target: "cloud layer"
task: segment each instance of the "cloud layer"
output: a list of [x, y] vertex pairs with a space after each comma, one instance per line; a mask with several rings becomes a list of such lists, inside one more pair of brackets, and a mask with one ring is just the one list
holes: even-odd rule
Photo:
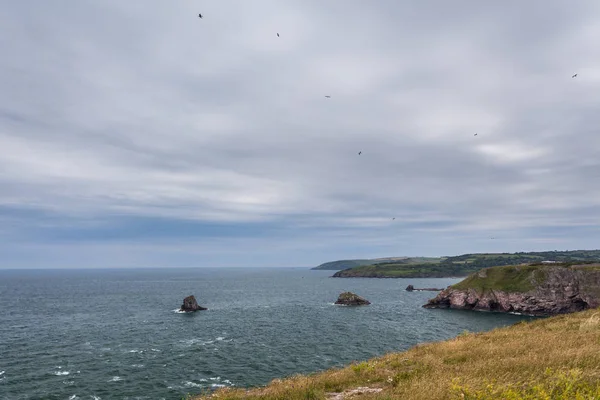
[[8, 3], [0, 13], [0, 200], [0, 252], [6, 255], [0, 268], [112, 266], [309, 266], [340, 258], [404, 255], [452, 255], [466, 252], [596, 248], [600, 234], [600, 159], [600, 54], [595, 50], [600, 31], [600, 4], [591, 0], [572, 5], [556, 0], [501, 4], [467, 1], [404, 4], [388, 0], [367, 5], [359, 0], [322, 2], [224, 1], [202, 4], [190, 1], [170, 3], [156, 0], [49, 2]]

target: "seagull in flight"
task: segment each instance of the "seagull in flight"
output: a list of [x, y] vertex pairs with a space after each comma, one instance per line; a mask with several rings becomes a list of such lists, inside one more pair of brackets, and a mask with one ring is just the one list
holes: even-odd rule
[[395, 220], [395, 216], [394, 218], [391, 219], [394, 220]]
[[578, 74], [576, 73], [571, 77], [573, 78], [577, 77]]
[[359, 151], [358, 155], [361, 155], [362, 151]]
[[277, 33], [277, 37], [280, 37], [280, 35], [281, 34]]
[[475, 133], [474, 136], [477, 136], [479, 134]]
[[326, 98], [331, 98], [331, 96], [329, 95], [325, 95]]
[[202, 14], [198, 14], [199, 18], [203, 19], [201, 18], [203, 18]]

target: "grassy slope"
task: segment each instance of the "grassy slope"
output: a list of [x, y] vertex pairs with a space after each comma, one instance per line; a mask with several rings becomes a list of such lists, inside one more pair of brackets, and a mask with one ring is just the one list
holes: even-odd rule
[[395, 262], [403, 264], [410, 263], [437, 263], [443, 260], [443, 258], [429, 257], [387, 257], [389, 258], [367, 259], [361, 259], [341, 260], [324, 263], [316, 267], [312, 268], [312, 270], [340, 270], [362, 266], [375, 264], [383, 262]]
[[275, 400], [326, 399], [325, 393], [348, 390], [361, 386], [383, 388], [382, 392], [351, 397], [358, 400], [383, 399], [445, 400], [450, 399], [600, 399], [600, 310], [596, 309], [518, 324], [484, 333], [463, 334], [452, 340], [416, 346], [406, 352], [393, 354], [351, 365], [342, 369], [335, 369], [307, 376], [297, 376], [281, 380], [274, 380], [267, 387], [248, 390], [240, 389], [223, 389], [215, 392], [212, 400], [257, 399]]
[[485, 275], [481, 276], [477, 273], [471, 275], [462, 281], [451, 287], [459, 290], [472, 288], [480, 292], [485, 292], [489, 290], [502, 290], [506, 292], [515, 292], [522, 293], [534, 289], [535, 282], [543, 282], [545, 274], [545, 269], [555, 267], [574, 268], [586, 270], [596, 270], [600, 269], [599, 265], [595, 263], [588, 265], [581, 263], [562, 263], [558, 264], [541, 264], [493, 267], [484, 269]]
[[414, 258], [407, 262], [385, 262], [369, 265], [360, 266], [336, 272], [333, 277], [365, 277], [398, 278], [439, 277], [466, 276], [483, 268], [497, 266], [539, 262], [543, 260], [566, 261], [585, 261], [600, 260], [600, 250], [579, 250], [561, 252], [555, 251], [549, 252], [511, 253], [494, 253], [466, 254], [458, 256], [446, 257], [435, 263], [415, 262]]
[[340, 270], [349, 268], [353, 268], [359, 266], [371, 264], [373, 261], [369, 259], [354, 259], [352, 260], [341, 260], [329, 262], [324, 263], [312, 269], [315, 270]]

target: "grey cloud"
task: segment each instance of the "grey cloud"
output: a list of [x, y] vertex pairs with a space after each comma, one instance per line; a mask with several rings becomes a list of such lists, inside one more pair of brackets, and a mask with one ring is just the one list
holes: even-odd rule
[[523, 238], [523, 229], [545, 229], [555, 226], [576, 226], [599, 217], [597, 158], [600, 96], [600, 56], [594, 51], [600, 4], [587, 0], [574, 6], [557, 1], [534, 1], [521, 4], [457, 2], [402, 3], [387, 1], [367, 5], [357, 1], [283, 3], [228, 1], [201, 5], [194, 3], [91, 1], [47, 3], [40, 1], [6, 6], [0, 18], [5, 35], [0, 35], [0, 134], [0, 204], [23, 204], [68, 215], [101, 215], [113, 213], [213, 220], [274, 221], [305, 215], [302, 222], [316, 229], [347, 229], [357, 242], [369, 235], [384, 243], [389, 232], [380, 225], [393, 215], [406, 218], [404, 228], [440, 245], [444, 232], [469, 235], [504, 228]]

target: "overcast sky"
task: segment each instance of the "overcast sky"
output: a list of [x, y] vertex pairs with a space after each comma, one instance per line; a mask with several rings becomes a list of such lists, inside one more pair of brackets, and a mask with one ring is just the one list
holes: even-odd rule
[[239, 0], [199, 1], [117, 0], [0, 0], [0, 268], [283, 266], [312, 266], [338, 259], [412, 255], [437, 256], [479, 252], [591, 249], [600, 248], [600, 3], [596, 0], [570, 2], [551, 0], [494, 2], [479, 1]]

